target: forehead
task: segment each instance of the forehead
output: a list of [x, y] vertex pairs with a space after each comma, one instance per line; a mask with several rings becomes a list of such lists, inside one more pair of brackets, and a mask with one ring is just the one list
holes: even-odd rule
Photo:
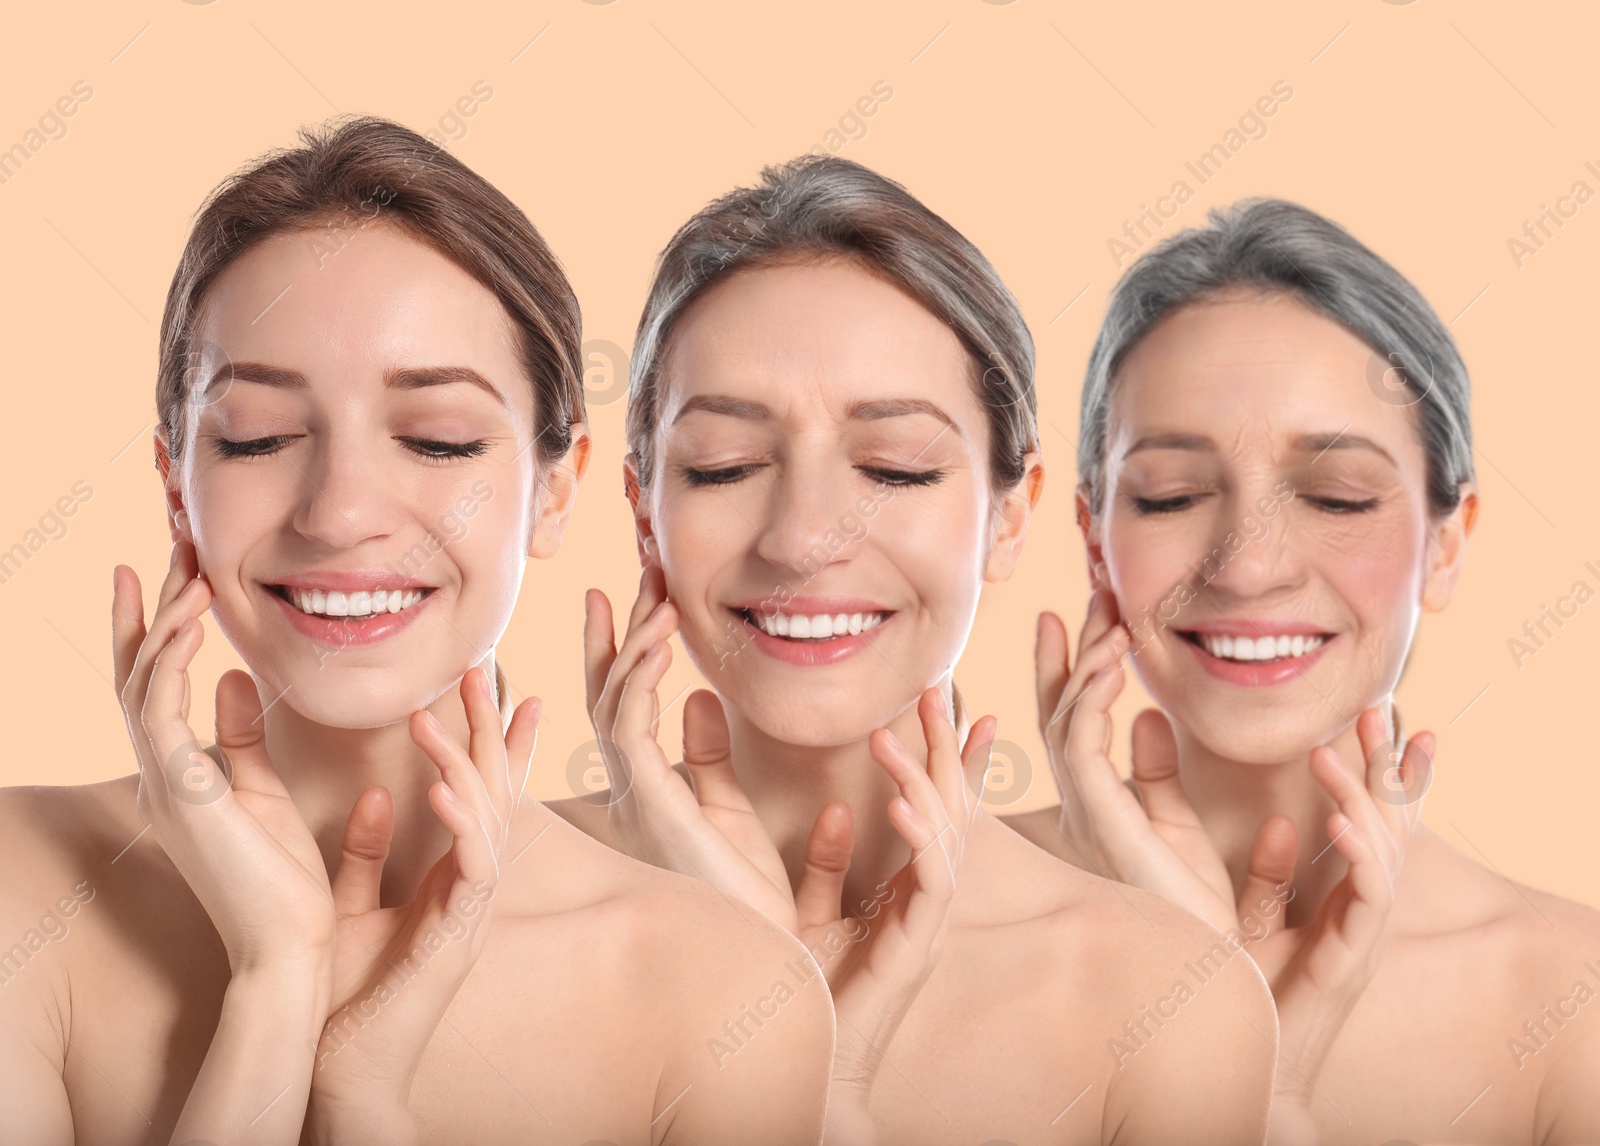
[[1210, 436], [1223, 449], [1245, 437], [1287, 438], [1313, 432], [1360, 434], [1383, 442], [1394, 456], [1421, 454], [1411, 407], [1382, 399], [1384, 363], [1356, 333], [1286, 294], [1258, 295], [1236, 293], [1183, 307], [1161, 319], [1122, 360], [1112, 393], [1110, 439], [1122, 445], [1151, 433], [1185, 432]]
[[973, 389], [971, 356], [952, 329], [907, 292], [846, 259], [742, 269], [714, 285], [693, 303], [675, 327], [662, 375], [662, 423], [668, 426], [684, 403], [701, 394], [727, 394], [762, 402], [780, 416], [822, 410], [836, 417], [863, 399], [921, 399], [936, 403], [955, 420], [981, 420], [983, 412]]
[[449, 258], [391, 225], [357, 219], [271, 235], [234, 260], [207, 289], [196, 329], [197, 339], [217, 345], [236, 360], [268, 360], [315, 376], [319, 368], [360, 367], [381, 369], [394, 363], [458, 364], [500, 373], [516, 365], [514, 324], [494, 294]]

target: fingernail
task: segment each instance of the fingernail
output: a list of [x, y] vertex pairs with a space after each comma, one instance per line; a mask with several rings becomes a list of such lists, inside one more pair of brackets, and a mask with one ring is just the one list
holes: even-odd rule
[[448, 784], [443, 784], [443, 793], [446, 800], [452, 804], [461, 802]]
[[443, 731], [441, 723], [435, 715], [430, 712], [426, 712], [425, 716], [431, 727], [439, 731]]

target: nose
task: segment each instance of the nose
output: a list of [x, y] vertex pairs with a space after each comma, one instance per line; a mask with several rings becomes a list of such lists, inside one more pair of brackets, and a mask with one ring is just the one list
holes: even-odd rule
[[351, 548], [370, 538], [387, 536], [395, 530], [395, 484], [386, 479], [371, 446], [357, 440], [356, 433], [336, 430], [316, 436], [309, 460], [300, 464], [301, 495], [294, 519], [295, 528], [300, 534], [339, 549]]
[[1257, 508], [1264, 503], [1278, 504], [1269, 490], [1268, 495], [1222, 499], [1224, 512], [1209, 549], [1200, 559], [1199, 577], [1211, 591], [1247, 601], [1272, 596], [1300, 585], [1304, 575], [1304, 563], [1296, 545], [1289, 506], [1281, 506], [1272, 518], [1268, 518]]
[[809, 580], [824, 566], [848, 558], [851, 545], [851, 510], [853, 484], [849, 476], [838, 473], [837, 464], [786, 465], [776, 479], [776, 487], [766, 506], [766, 520], [760, 523], [757, 551], [764, 560]]

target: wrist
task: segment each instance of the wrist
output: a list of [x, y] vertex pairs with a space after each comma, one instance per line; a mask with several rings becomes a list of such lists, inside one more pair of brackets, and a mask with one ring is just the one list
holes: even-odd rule
[[324, 1026], [331, 1003], [332, 983], [331, 965], [325, 967], [315, 963], [285, 962], [251, 966], [235, 970], [225, 991], [225, 1006], [233, 1010], [272, 1016], [274, 1027], [283, 1030], [300, 1030], [307, 1046], [315, 1046]]

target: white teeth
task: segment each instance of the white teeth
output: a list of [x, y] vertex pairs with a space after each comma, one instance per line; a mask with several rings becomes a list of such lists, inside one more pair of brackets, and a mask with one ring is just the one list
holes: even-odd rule
[[769, 635], [797, 640], [818, 640], [856, 634], [872, 628], [885, 619], [885, 613], [824, 614], [814, 615], [779, 613], [762, 613], [750, 610], [751, 619]]
[[358, 591], [350, 593], [286, 587], [287, 596], [303, 613], [335, 617], [363, 617], [386, 613], [396, 613], [419, 602], [425, 594], [421, 589]]
[[1264, 636], [1256, 638], [1201, 634], [1200, 639], [1203, 646], [1210, 654], [1218, 658], [1242, 662], [1256, 662], [1302, 656], [1318, 648], [1326, 639], [1321, 636], [1288, 635]]

